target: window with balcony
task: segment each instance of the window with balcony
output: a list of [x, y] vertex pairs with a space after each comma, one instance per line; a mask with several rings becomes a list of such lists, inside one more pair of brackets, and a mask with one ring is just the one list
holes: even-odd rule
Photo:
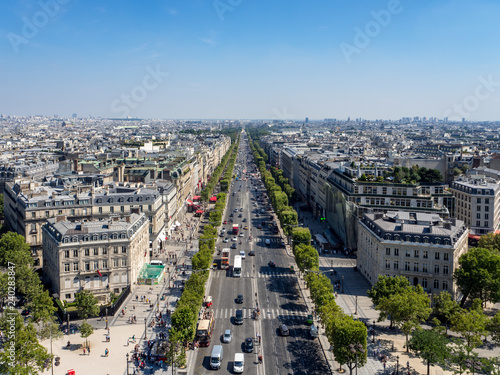
[[419, 258], [419, 250], [414, 250], [414, 256], [415, 258]]
[[439, 260], [440, 258], [440, 252], [435, 252], [435, 260]]
[[77, 262], [76, 262], [74, 263], [73, 264], [73, 271], [77, 271], [79, 270], [79, 266]]
[[84, 270], [86, 271], [90, 271], [90, 262], [84, 262]]
[[113, 266], [114, 268], [118, 267], [118, 259], [113, 259]]
[[398, 270], [399, 266], [398, 261], [394, 261], [393, 265], [395, 270]]
[[443, 274], [448, 275], [449, 271], [449, 269], [447, 265], [444, 265], [443, 268]]
[[394, 249], [394, 254], [395, 256], [399, 256], [399, 249], [397, 248]]
[[422, 286], [425, 290], [427, 288], [428, 282], [426, 278], [423, 278], [422, 281]]
[[100, 255], [99, 254], [99, 248], [94, 248], [93, 251], [94, 256]]
[[414, 263], [414, 272], [419, 272], [419, 263]]
[[410, 271], [410, 262], [405, 262], [405, 271]]
[[127, 265], [127, 260], [126, 258], [122, 258], [121, 261], [121, 265], [122, 267], [126, 267]]
[[449, 261], [449, 253], [443, 253], [443, 260], [445, 261]]
[[408, 249], [407, 248], [405, 256], [408, 257], [412, 256], [411, 255], [411, 251]]
[[446, 281], [443, 281], [442, 285], [442, 289], [444, 290], [448, 290], [448, 281], [444, 280]]
[[108, 269], [108, 261], [106, 260], [102, 260], [102, 269]]
[[428, 265], [427, 263], [423, 263], [422, 270], [422, 272], [427, 273], [428, 271]]
[[69, 263], [65, 263], [64, 266], [64, 270], [65, 272], [69, 272], [70, 270], [70, 265]]
[[127, 253], [127, 247], [126, 246], [122, 246], [122, 253]]
[[388, 260], [386, 260], [385, 264], [385, 268], [388, 269], [392, 268], [390, 266], [390, 261]]
[[437, 263], [434, 267], [434, 273], [439, 274], [440, 270], [440, 267]]
[[434, 289], [439, 289], [439, 280], [435, 279], [433, 285]]
[[65, 250], [64, 253], [64, 258], [69, 258], [70, 256], [70, 252], [69, 250]]
[[386, 248], [386, 255], [390, 256], [391, 254], [391, 249], [390, 248]]

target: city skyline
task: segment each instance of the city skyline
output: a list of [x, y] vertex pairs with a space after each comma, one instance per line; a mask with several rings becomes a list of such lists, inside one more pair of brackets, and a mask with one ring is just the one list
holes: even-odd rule
[[498, 69], [499, 53], [494, 50], [500, 35], [494, 26], [500, 5], [494, 1], [458, 2], [373, 1], [354, 4], [321, 1], [313, 5], [298, 0], [285, 4], [226, 0], [137, 4], [125, 1], [119, 7], [93, 6], [78, 1], [47, 0], [22, 2], [6, 1], [1, 6], [0, 74], [3, 89], [0, 93], [0, 113], [7, 115], [58, 115], [69, 118], [74, 112], [81, 116], [180, 119], [286, 119], [292, 120], [334, 118], [398, 119], [404, 117], [446, 117], [454, 121], [498, 121], [500, 75]]

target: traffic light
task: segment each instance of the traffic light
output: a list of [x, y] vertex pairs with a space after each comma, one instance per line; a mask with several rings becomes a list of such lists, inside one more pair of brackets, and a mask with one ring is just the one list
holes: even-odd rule
[[320, 220], [323, 221], [327, 219], [325, 217], [321, 217]]

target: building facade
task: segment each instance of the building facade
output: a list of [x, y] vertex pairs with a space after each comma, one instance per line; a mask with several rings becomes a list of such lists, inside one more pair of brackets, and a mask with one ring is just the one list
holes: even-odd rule
[[472, 235], [478, 236], [494, 232], [500, 230], [500, 181], [473, 174], [472, 176], [455, 181], [449, 186], [456, 199], [456, 217], [464, 222], [470, 229]]
[[111, 220], [96, 220], [84, 222], [70, 222], [64, 216], [48, 219], [43, 228], [43, 254], [44, 264], [43, 271], [44, 279], [50, 283], [52, 293], [58, 294], [61, 300], [74, 301], [75, 294], [83, 289], [92, 291], [101, 304], [109, 301], [110, 293], [120, 294], [129, 284], [134, 289], [140, 270], [150, 259], [149, 250], [149, 220], [145, 214], [132, 213], [122, 218], [115, 217]]
[[468, 230], [462, 221], [454, 219], [442, 219], [439, 215], [404, 211], [390, 211], [386, 214], [380, 213], [367, 213], [359, 221], [358, 240], [357, 268], [372, 286], [376, 282], [379, 275], [396, 276], [403, 276], [407, 278], [411, 285], [421, 285], [428, 293], [437, 294], [442, 291], [447, 291], [458, 299], [456, 286], [453, 281], [453, 274], [458, 265], [458, 261], [461, 255], [466, 253], [468, 248]]

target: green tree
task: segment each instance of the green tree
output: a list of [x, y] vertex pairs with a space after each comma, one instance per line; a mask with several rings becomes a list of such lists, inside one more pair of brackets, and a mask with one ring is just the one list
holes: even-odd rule
[[[50, 340], [50, 357], [53, 358], [53, 354], [52, 345], [54, 340], [56, 341], [64, 337], [64, 335], [60, 328], [59, 324], [55, 322], [55, 318], [53, 317], [47, 321], [43, 324], [41, 328], [38, 332], [38, 336], [40, 340]], [[51, 365], [52, 367], [52, 362]]]
[[367, 181], [367, 178], [365, 174], [362, 174], [359, 179], [359, 181], [363, 181], [361, 182]]
[[420, 285], [407, 287], [401, 292], [381, 299], [376, 309], [380, 311], [380, 316], [379, 320], [387, 318], [390, 315], [395, 324], [406, 334], [406, 342], [408, 345], [409, 334], [422, 322], [428, 318], [432, 311], [429, 298]]
[[297, 245], [302, 244], [310, 244], [311, 238], [311, 234], [308, 228], [293, 227], [292, 232], [292, 238], [294, 250]]
[[84, 345], [85, 347], [89, 347], [88, 337], [92, 335], [94, 333], [94, 329], [91, 324], [90, 324], [85, 320], [84, 320], [79, 329], [81, 337], [85, 339], [85, 343]]
[[377, 306], [382, 298], [386, 297], [390, 297], [391, 295], [400, 293], [406, 289], [410, 285], [408, 280], [406, 277], [400, 276], [392, 277], [383, 275], [379, 275], [377, 280], [371, 289], [367, 291], [367, 294], [371, 299], [374, 305]]
[[[362, 322], [354, 320], [349, 316], [344, 315], [340, 318], [335, 320], [330, 330], [326, 332], [326, 334], [332, 346], [335, 359], [340, 365], [347, 365], [351, 375], [353, 370], [357, 367], [362, 367], [366, 364], [367, 356], [367, 331], [366, 327]], [[361, 345], [362, 350], [357, 349], [354, 354], [351, 349], [350, 345], [356, 346]]]
[[487, 329], [489, 332], [493, 340], [497, 346], [500, 346], [500, 311], [496, 311], [498, 312], [488, 321], [487, 325]]
[[487, 328], [488, 319], [480, 308], [479, 309], [463, 310], [453, 315], [451, 322], [451, 330], [461, 335], [465, 342], [466, 348], [468, 353], [472, 352], [473, 349], [481, 345], [482, 343], [481, 337], [487, 334], [486, 326]]
[[485, 248], [489, 250], [495, 250], [499, 252], [500, 252], [500, 234], [490, 233], [480, 237], [480, 239], [478, 243], [478, 247], [483, 248]]
[[89, 317], [99, 316], [98, 300], [93, 294], [93, 293], [87, 290], [83, 290], [75, 293], [75, 301], [79, 317], [85, 319]]
[[6, 340], [3, 344], [4, 349], [0, 354], [0, 373], [5, 374], [28, 375], [42, 373], [44, 368], [45, 364], [50, 362], [51, 357], [46, 348], [39, 344], [36, 330], [32, 322], [24, 323], [23, 319], [19, 314], [15, 314], [11, 312], [9, 316], [0, 320], [0, 326], [3, 332], [12, 332], [15, 334], [6, 334]]
[[495, 303], [500, 301], [500, 252], [483, 248], [471, 248], [467, 253], [462, 255], [459, 260], [459, 267], [454, 273], [454, 278], [460, 291], [463, 295], [461, 302], [462, 308], [468, 298], [474, 299], [479, 298], [484, 303], [488, 301]]
[[433, 299], [434, 305], [433, 309], [434, 313], [441, 321], [445, 323], [446, 332], [447, 334], [448, 325], [450, 322], [453, 315], [460, 311], [460, 308], [458, 304], [452, 297], [450, 293], [446, 291], [443, 291], [437, 295], [434, 295]]
[[41, 285], [36, 292], [29, 296], [29, 301], [27, 305], [31, 310], [33, 320], [37, 321], [41, 321], [45, 322], [50, 320], [54, 315], [57, 309], [54, 305], [53, 300], [50, 296], [48, 291], [43, 289]]
[[316, 249], [310, 245], [301, 244], [296, 247], [295, 254], [295, 259], [298, 266], [301, 271], [308, 270], [315, 271], [319, 271], [319, 257], [318, 253]]
[[176, 309], [172, 315], [172, 327], [176, 329], [179, 334], [182, 341], [188, 341], [192, 340], [195, 327], [193, 323], [195, 322], [195, 317], [192, 310], [186, 307], [182, 307], [177, 309]]
[[430, 366], [436, 364], [442, 363], [450, 355], [450, 351], [448, 347], [449, 341], [446, 337], [432, 330], [426, 330], [419, 328], [412, 333], [412, 336], [408, 343], [408, 347], [413, 351], [414, 351], [423, 359], [427, 362], [427, 375], [430, 375]]

